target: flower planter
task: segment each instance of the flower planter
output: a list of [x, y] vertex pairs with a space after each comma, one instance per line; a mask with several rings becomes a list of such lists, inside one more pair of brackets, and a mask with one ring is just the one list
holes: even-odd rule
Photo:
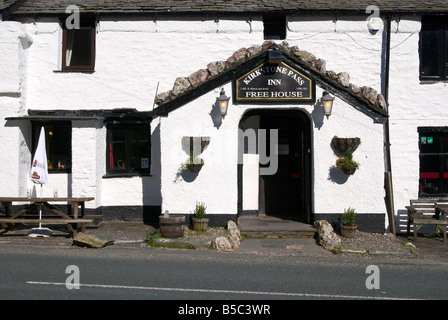
[[341, 225], [341, 234], [343, 237], [350, 238], [354, 238], [356, 235], [357, 229], [357, 225], [353, 225], [349, 226], [342, 224]]
[[203, 164], [187, 164], [186, 166], [188, 170], [192, 173], [198, 173], [202, 168]]
[[335, 150], [341, 154], [343, 154], [347, 151], [351, 152], [352, 153], [357, 149], [361, 142], [360, 138], [340, 138], [336, 136], [334, 136], [332, 140], [332, 144]]
[[183, 215], [170, 215], [166, 217], [162, 214], [159, 218], [160, 232], [163, 237], [168, 238], [179, 238], [183, 236], [184, 234], [185, 216]]
[[193, 229], [196, 231], [206, 231], [208, 227], [209, 218], [203, 218], [201, 219], [197, 218], [193, 218]]
[[342, 167], [341, 169], [344, 173], [348, 175], [352, 175], [356, 172], [356, 168], [346, 168]]

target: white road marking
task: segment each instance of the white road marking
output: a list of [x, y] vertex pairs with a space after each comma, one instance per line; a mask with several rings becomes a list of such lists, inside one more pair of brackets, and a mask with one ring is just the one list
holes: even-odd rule
[[[273, 296], [309, 297], [314, 298], [325, 298], [344, 299], [360, 299], [367, 300], [365, 299], [382, 300], [414, 300], [412, 299], [389, 297], [362, 296], [352, 295], [344, 295], [322, 294], [300, 293], [278, 292], [251, 291], [241, 290], [229, 290], [207, 289], [183, 288], [174, 288], [154, 287], [134, 286], [118, 285], [96, 284], [78, 284], [82, 287], [116, 289], [138, 290], [159, 291], [189, 292], [217, 293], [232, 294], [264, 295]], [[36, 281], [26, 281], [27, 284], [36, 285], [66, 286], [66, 283]]]

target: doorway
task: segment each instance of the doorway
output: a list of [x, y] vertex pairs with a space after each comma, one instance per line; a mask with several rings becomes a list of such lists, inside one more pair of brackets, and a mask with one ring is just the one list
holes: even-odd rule
[[[271, 216], [285, 220], [291, 220], [310, 224], [312, 220], [311, 213], [311, 124], [309, 117], [303, 112], [299, 110], [251, 110], [244, 115], [240, 123], [240, 128], [245, 133], [249, 128], [258, 133], [264, 130], [266, 135], [256, 134], [257, 145], [255, 146], [248, 141], [244, 140], [241, 152], [244, 153], [239, 178], [239, 207], [241, 215]], [[263, 164], [261, 160], [251, 169], [255, 161], [249, 162], [250, 157], [260, 160], [262, 156], [259, 152], [266, 152], [266, 158], [276, 157], [277, 166], [275, 171], [262, 169], [271, 166], [273, 161]], [[261, 139], [265, 140], [266, 146], [265, 150], [260, 150]], [[248, 204], [252, 199], [253, 206], [247, 210]], [[252, 170], [253, 174], [246, 174]], [[270, 172], [265, 175], [261, 172]], [[259, 198], [254, 202], [255, 196]]]

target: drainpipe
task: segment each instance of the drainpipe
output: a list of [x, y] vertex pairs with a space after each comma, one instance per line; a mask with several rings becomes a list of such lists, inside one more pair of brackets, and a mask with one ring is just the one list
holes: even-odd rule
[[384, 136], [386, 160], [385, 161], [385, 188], [386, 196], [385, 200], [386, 204], [386, 208], [388, 213], [389, 223], [389, 232], [396, 236], [395, 219], [394, 199], [393, 194], [392, 171], [390, 148], [390, 132], [389, 128], [390, 124], [389, 119], [389, 79], [390, 57], [391, 29], [391, 17], [387, 15], [386, 20], [386, 41], [384, 75], [384, 91], [383, 95], [385, 99], [387, 106], [387, 117], [385, 125]]
[[389, 128], [389, 79], [390, 57], [391, 27], [391, 20], [390, 16], [387, 16], [386, 21], [386, 48], [385, 57], [384, 80], [384, 93], [383, 95], [387, 104], [387, 115], [385, 135], [386, 143], [387, 156], [386, 163], [386, 171], [391, 172], [391, 162], [390, 151]]

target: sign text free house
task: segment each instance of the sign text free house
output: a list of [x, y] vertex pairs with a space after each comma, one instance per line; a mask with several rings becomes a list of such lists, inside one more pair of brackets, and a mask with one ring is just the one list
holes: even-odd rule
[[265, 62], [238, 79], [234, 83], [234, 88], [235, 92], [234, 97], [236, 103], [284, 103], [311, 104], [315, 102], [315, 83], [307, 76], [294, 69], [285, 63], [273, 64]]

